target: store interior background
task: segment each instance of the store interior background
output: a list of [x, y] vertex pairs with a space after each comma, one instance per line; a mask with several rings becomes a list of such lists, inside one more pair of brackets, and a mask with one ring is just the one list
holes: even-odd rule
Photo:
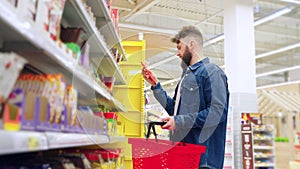
[[[275, 145], [276, 155], [276, 163], [278, 168], [284, 168], [288, 165], [288, 161], [294, 159], [294, 138], [297, 131], [299, 132], [300, 92], [300, 9], [300, 1], [294, 0], [290, 1], [286, 0], [254, 0], [250, 2], [253, 6], [254, 24], [256, 76], [256, 89], [258, 100], [258, 112], [263, 124], [270, 124], [274, 125], [275, 137], [284, 138], [288, 138], [290, 142], [284, 143], [280, 141], [276, 141]], [[175, 86], [181, 75], [180, 60], [176, 55], [176, 46], [170, 42], [170, 37], [176, 33], [182, 26], [191, 24], [197, 26], [203, 34], [204, 38], [204, 54], [209, 57], [211, 61], [217, 64], [226, 71], [224, 64], [224, 4], [227, 1], [217, 0], [143, 0], [114, 0], [111, 7], [119, 9], [119, 27], [122, 40], [146, 40], [146, 63], [150, 69], [154, 72], [167, 91], [172, 97]], [[149, 84], [146, 84], [149, 102], [148, 111], [157, 112], [163, 112], [163, 110], [155, 100], [150, 90]], [[288, 149], [290, 153], [285, 153]]]
[[[45, 164], [41, 159], [53, 160], [63, 160], [76, 150], [79, 159], [86, 152], [94, 166], [119, 169], [136, 168], [136, 153], [144, 154], [145, 146], [141, 146], [139, 151], [134, 151], [135, 145], [129, 139], [136, 139], [147, 143], [145, 137], [150, 121], [156, 121], [167, 114], [153, 96], [148, 83], [143, 80], [141, 73], [141, 60], [153, 71], [170, 96], [174, 95], [174, 89], [181, 76], [181, 61], [176, 54], [176, 44], [170, 42], [170, 38], [186, 25], [195, 25], [202, 31], [204, 39], [204, 53], [212, 62], [217, 64], [227, 73], [231, 95], [227, 130], [224, 168], [229, 169], [253, 168], [266, 169], [300, 169], [300, 16], [300, 0], [117, 0], [0, 0], [0, 59], [16, 58], [24, 58], [27, 62], [21, 72], [21, 66], [14, 74], [18, 85], [11, 83], [10, 86], [25, 91], [20, 93], [16, 89], [6, 103], [0, 106], [0, 167], [8, 165], [12, 166]], [[168, 139], [169, 130], [162, 130], [160, 126], [155, 126], [159, 139]], [[1, 95], [6, 92], [9, 98], [5, 83], [0, 94], [0, 103], [5, 102]], [[15, 104], [14, 94], [18, 95], [21, 103], [19, 109]], [[101, 153], [118, 155], [114, 159], [102, 157]], [[249, 123], [253, 124], [251, 131], [243, 131]], [[5, 78], [11, 78], [11, 73], [4, 73], [0, 72]], [[250, 146], [254, 156], [245, 153]], [[54, 94], [45, 93], [42, 97], [40, 93], [42, 89]], [[250, 167], [249, 156], [252, 158], [254, 167]], [[43, 75], [47, 75], [46, 83], [36, 83], [45, 80]], [[0, 83], [14, 81], [0, 79]], [[237, 10], [232, 13], [229, 7]], [[62, 85], [61, 91], [55, 88]], [[38, 86], [40, 90], [31, 91]], [[25, 86], [20, 85], [25, 79]], [[10, 63], [4, 66], [10, 68]], [[18, 74], [23, 75], [17, 79]]]

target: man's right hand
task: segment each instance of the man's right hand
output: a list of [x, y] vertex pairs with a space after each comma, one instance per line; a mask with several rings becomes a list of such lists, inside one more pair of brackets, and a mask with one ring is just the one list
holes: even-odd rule
[[141, 63], [143, 67], [142, 70], [142, 74], [145, 80], [153, 86], [156, 86], [157, 82], [157, 80], [153, 73], [148, 69], [147, 69], [146, 65], [145, 65], [142, 63]]

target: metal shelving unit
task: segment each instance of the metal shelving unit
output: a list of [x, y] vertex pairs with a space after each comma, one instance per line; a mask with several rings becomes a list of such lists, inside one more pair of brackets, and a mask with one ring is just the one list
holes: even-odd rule
[[[62, 73], [65, 77], [68, 84], [72, 84], [79, 92], [79, 98], [85, 101], [87, 105], [95, 103], [95, 99], [99, 99], [103, 100], [104, 105], [111, 109], [126, 112], [124, 105], [114, 98], [110, 91], [98, 84], [82, 67], [78, 65], [76, 60], [72, 57], [71, 52], [67, 53], [63, 44], [52, 40], [44, 30], [36, 26], [36, 24], [19, 16], [17, 9], [13, 7], [6, 1], [0, 1], [0, 48], [4, 51], [13, 51], [20, 54], [22, 57], [26, 58], [29, 64], [43, 73]], [[31, 131], [5, 131], [0, 128], [0, 155], [47, 150], [62, 148], [84, 146], [102, 144], [109, 144], [123, 141], [127, 138], [120, 136], [116, 137], [104, 135], [96, 135], [72, 133], [39, 132]], [[66, 16], [72, 16], [64, 19], [71, 24], [78, 24], [84, 28], [92, 36], [91, 40], [91, 44], [92, 57], [98, 56], [104, 61], [100, 69], [105, 70], [103, 75], [116, 76], [116, 84], [127, 84], [124, 77], [113, 57], [106, 42], [101, 38], [95, 25], [89, 17], [81, 1], [77, 0], [66, 0]], [[120, 42], [115, 32], [112, 36]], [[97, 9], [106, 12], [109, 10], [103, 10], [101, 6]]]
[[[74, 26], [81, 27], [85, 30], [88, 37], [88, 42], [91, 46], [91, 57], [97, 57], [97, 61], [98, 59], [100, 63], [96, 63], [98, 67], [105, 76], [116, 76], [116, 84], [125, 84], [126, 82], [124, 77], [112, 55], [110, 51], [112, 47], [111, 43], [115, 41], [111, 37], [115, 37], [114, 39], [118, 39], [116, 32], [114, 27], [110, 27], [106, 28], [110, 31], [103, 33], [99, 33], [102, 28], [96, 25], [89, 16], [82, 3], [80, 0], [70, 0], [66, 2], [64, 11], [63, 20], [66, 24]], [[91, 6], [94, 12], [101, 13], [109, 18], [108, 10], [103, 10], [106, 8], [102, 2], [97, 5]], [[111, 20], [105, 20], [108, 25], [110, 24]], [[103, 36], [104, 38], [100, 37]]]
[[120, 136], [95, 135], [86, 134], [70, 133], [43, 132], [23, 131], [6, 131], [0, 130], [1, 139], [0, 140], [0, 155], [5, 155], [9, 154], [29, 152], [49, 150], [53, 149], [73, 147], [95, 145], [108, 144], [125, 141], [127, 137]]
[[[99, 27], [101, 32], [103, 32], [103, 35], [107, 41], [108, 45], [112, 47], [115, 46], [117, 47], [123, 56], [123, 60], [127, 60], [126, 56], [125, 51], [121, 43], [121, 40], [113, 24], [113, 22], [111, 16], [109, 15], [109, 11], [105, 4], [106, 2], [103, 0], [87, 0], [87, 4], [92, 7], [92, 11], [94, 11], [94, 14], [96, 18], [96, 23], [97, 27]], [[101, 11], [105, 11], [106, 12], [101, 12]]]
[[276, 167], [275, 158], [275, 148], [274, 139], [273, 126], [269, 125], [261, 125], [259, 126], [254, 126], [253, 129], [253, 138], [254, 144], [253, 148], [254, 152], [254, 156], [255, 160], [254, 167], [259, 169], [265, 167], [274, 168]]
[[[68, 83], [73, 85], [76, 87], [84, 100], [92, 95], [95, 99], [96, 95], [104, 99], [107, 106], [115, 110], [121, 110], [126, 112], [125, 107], [113, 97], [108, 90], [102, 87], [77, 64], [76, 60], [71, 57], [61, 46], [60, 44], [55, 42], [48, 37], [43, 36], [43, 31], [34, 26], [35, 25], [19, 16], [15, 10], [9, 6], [6, 1], [0, 1], [0, 20], [1, 30], [0, 35], [4, 40], [4, 50], [9, 51], [14, 51], [18, 53], [22, 53], [21, 55], [28, 60], [29, 63], [44, 73], [63, 73]], [[111, 56], [111, 53], [108, 53], [108, 56], [103, 56], [109, 64], [103, 64], [107, 66], [106, 72], [111, 72], [115, 71], [117, 83], [125, 84], [125, 80], [118, 66]], [[96, 38], [98, 42], [94, 50], [96, 49], [104, 54], [108, 49], [104, 43], [100, 38]], [[73, 5], [75, 4], [79, 6], [76, 13], [81, 13], [82, 17], [87, 17], [82, 10], [84, 10], [80, 1], [71, 1]], [[97, 28], [90, 25], [90, 29], [95, 31]], [[80, 24], [90, 23], [87, 18], [86, 21]], [[106, 69], [104, 65], [101, 69]], [[65, 4], [69, 6], [71, 4]]]

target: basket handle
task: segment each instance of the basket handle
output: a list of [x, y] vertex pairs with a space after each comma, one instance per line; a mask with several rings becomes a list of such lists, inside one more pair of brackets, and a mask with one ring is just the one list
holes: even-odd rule
[[[168, 122], [163, 122], [153, 121], [149, 123], [148, 127], [148, 131], [146, 135], [146, 140], [148, 140], [150, 136], [151, 132], [151, 128], [153, 131], [153, 133], [155, 137], [156, 142], [158, 142], [157, 135], [155, 128], [155, 125], [159, 125], [161, 126], [166, 124]], [[172, 141], [172, 145], [174, 145], [175, 142], [173, 138], [173, 131], [170, 131], [170, 140]], [[186, 144], [183, 139], [178, 145], [181, 146], [186, 146]]]
[[151, 132], [150, 130], [152, 129], [153, 130], [153, 134], [154, 134], [156, 142], [158, 142], [156, 130], [155, 132], [155, 125], [160, 125], [161, 126], [166, 124], [168, 122], [163, 122], [153, 121], [149, 123], [148, 127], [148, 131], [146, 135], [146, 139], [147, 141], [150, 136]]

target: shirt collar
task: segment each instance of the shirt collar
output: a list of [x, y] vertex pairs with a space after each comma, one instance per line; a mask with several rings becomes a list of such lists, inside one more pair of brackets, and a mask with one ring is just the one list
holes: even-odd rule
[[194, 70], [201, 66], [201, 65], [205, 63], [209, 63], [210, 62], [208, 57], [205, 57], [205, 58], [194, 64], [190, 66], [189, 65], [189, 69], [193, 71]]

